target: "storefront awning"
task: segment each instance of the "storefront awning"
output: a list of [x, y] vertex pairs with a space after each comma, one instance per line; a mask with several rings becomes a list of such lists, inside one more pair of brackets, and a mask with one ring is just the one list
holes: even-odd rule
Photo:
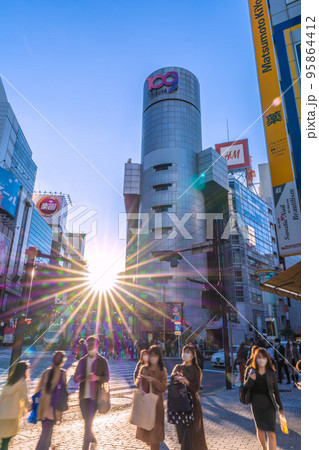
[[261, 290], [269, 292], [297, 300], [301, 300], [301, 262], [299, 262], [293, 266], [270, 279], [260, 285]]

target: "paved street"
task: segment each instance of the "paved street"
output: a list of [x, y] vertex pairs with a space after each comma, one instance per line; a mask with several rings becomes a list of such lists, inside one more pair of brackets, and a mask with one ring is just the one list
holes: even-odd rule
[[[207, 442], [209, 450], [248, 450], [255, 450], [259, 449], [255, 436], [255, 429], [249, 406], [241, 405], [238, 398], [238, 390], [224, 391], [224, 376], [222, 371], [212, 369], [206, 361], [203, 381], [204, 389], [201, 395], [204, 417]], [[106, 415], [97, 415], [94, 424], [95, 431], [99, 444], [97, 449], [117, 449], [122, 450], [145, 449], [149, 448], [135, 439], [135, 428], [128, 423], [132, 398], [132, 375], [135, 361], [109, 361], [111, 374], [112, 408], [110, 413]], [[78, 395], [76, 391], [71, 395], [69, 411], [65, 414], [63, 422], [54, 429], [53, 442], [57, 449], [63, 450], [80, 449], [83, 436], [83, 425], [78, 406]], [[284, 435], [277, 426], [278, 449], [300, 449], [300, 400], [301, 396], [299, 390], [280, 385], [281, 393], [290, 432], [288, 436]], [[34, 449], [40, 432], [40, 424], [30, 425], [24, 420], [20, 433], [13, 441], [13, 449]], [[39, 359], [40, 352], [32, 355], [30, 360], [33, 370], [33, 387], [40, 372], [49, 364], [51, 354], [45, 354]], [[179, 449], [174, 427], [166, 423], [166, 439], [160, 450], [168, 449], [173, 450]], [[0, 349], [0, 367], [2, 370], [9, 360], [9, 349]], [[73, 372], [75, 363], [74, 358], [69, 357], [66, 365], [70, 376]], [[169, 372], [177, 361], [166, 360], [165, 364]]]

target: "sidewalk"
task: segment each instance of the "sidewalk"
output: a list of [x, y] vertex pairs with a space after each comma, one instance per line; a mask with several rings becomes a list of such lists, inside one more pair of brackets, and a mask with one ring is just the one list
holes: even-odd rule
[[[214, 394], [201, 395], [207, 444], [209, 450], [260, 450], [256, 439], [254, 424], [249, 406], [243, 405], [239, 402], [239, 396], [238, 390], [224, 391]], [[131, 404], [131, 396], [124, 396], [120, 398], [114, 398], [111, 412], [105, 416], [97, 415], [94, 422], [94, 430], [99, 443], [97, 449], [140, 450], [148, 449], [148, 447], [135, 439], [135, 428], [128, 423]], [[277, 423], [277, 436], [278, 450], [286, 450], [290, 449], [299, 450], [301, 446], [301, 438], [300, 433], [301, 429], [300, 418], [301, 392], [296, 389], [292, 389], [288, 392], [281, 392], [282, 399], [289, 427], [289, 435], [284, 435]], [[60, 450], [81, 450], [83, 435], [83, 422], [77, 405], [73, 404], [69, 411], [65, 414], [63, 423], [55, 427], [52, 443]], [[40, 424], [35, 425], [24, 424], [19, 433], [12, 442], [12, 449], [30, 450], [35, 448], [40, 431]], [[174, 426], [166, 423], [166, 436], [165, 443], [161, 445], [161, 450], [180, 450], [178, 443]]]

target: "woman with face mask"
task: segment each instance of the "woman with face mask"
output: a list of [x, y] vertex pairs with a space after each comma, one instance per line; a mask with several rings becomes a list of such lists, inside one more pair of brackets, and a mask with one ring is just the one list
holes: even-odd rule
[[148, 444], [151, 450], [159, 450], [161, 441], [162, 443], [165, 439], [164, 424], [164, 393], [167, 389], [167, 372], [163, 362], [161, 349], [158, 346], [154, 345], [149, 348], [149, 360], [147, 364], [142, 366], [136, 381], [137, 386], [141, 385], [144, 392], [150, 392], [150, 386], [152, 386], [152, 392], [158, 396], [158, 399], [156, 407], [156, 419], [154, 428], [150, 431], [137, 427], [136, 434], [136, 438]]
[[144, 349], [140, 351], [140, 358], [136, 366], [134, 373], [134, 382], [135, 382], [139, 374], [140, 370], [143, 365], [148, 365], [149, 359], [149, 354], [148, 350]]
[[181, 450], [207, 450], [207, 446], [205, 437], [202, 410], [198, 392], [201, 385], [202, 372], [198, 364], [196, 354], [196, 349], [190, 345], [183, 346], [182, 355], [183, 363], [175, 366], [171, 375], [172, 382], [179, 382], [184, 384], [191, 395], [193, 404], [193, 409], [194, 421], [187, 425], [183, 424], [177, 424], [176, 426], [179, 442], [181, 446]]
[[[255, 422], [257, 437], [263, 449], [276, 450], [276, 437], [275, 433], [276, 423], [276, 411], [278, 406], [279, 410], [279, 414], [284, 415], [283, 408], [278, 388], [276, 372], [270, 357], [266, 349], [260, 347], [254, 354], [253, 358], [245, 373], [244, 389], [250, 391], [250, 395], [252, 412]], [[266, 436], [267, 434], [268, 448], [266, 442]]]

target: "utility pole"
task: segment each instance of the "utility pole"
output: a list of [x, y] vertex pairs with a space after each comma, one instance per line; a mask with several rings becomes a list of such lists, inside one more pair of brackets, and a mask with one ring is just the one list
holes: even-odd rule
[[229, 349], [229, 339], [228, 328], [227, 311], [227, 307], [226, 300], [224, 300], [224, 294], [222, 278], [221, 263], [221, 229], [222, 223], [218, 220], [216, 242], [217, 250], [218, 272], [218, 291], [220, 295], [221, 308], [222, 312], [222, 319], [223, 341], [224, 352], [225, 366], [225, 377], [226, 389], [232, 389], [231, 374], [231, 367]]
[[[14, 368], [15, 364], [19, 361], [21, 356], [24, 337], [26, 326], [26, 316], [22, 312], [18, 319], [16, 328], [15, 332], [11, 356], [9, 374]], [[31, 247], [26, 251], [27, 257], [25, 276], [25, 281], [23, 287], [22, 301], [24, 304], [27, 298], [27, 312], [28, 310], [32, 287], [32, 282], [35, 264], [35, 259], [38, 253], [37, 248]]]

